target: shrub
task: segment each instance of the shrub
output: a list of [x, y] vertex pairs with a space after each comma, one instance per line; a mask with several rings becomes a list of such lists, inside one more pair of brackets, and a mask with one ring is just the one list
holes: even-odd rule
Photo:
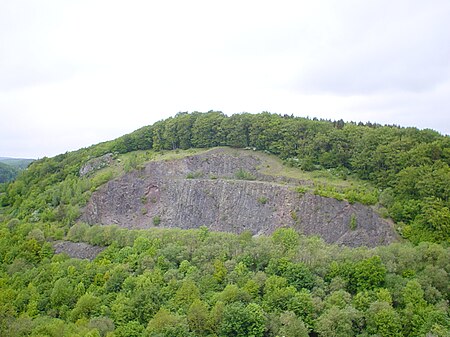
[[357, 220], [355, 214], [352, 214], [350, 219], [350, 223], [349, 225], [351, 230], [355, 230], [357, 227]]
[[157, 226], [161, 223], [161, 219], [159, 215], [157, 215], [153, 217], [153, 225]]
[[239, 180], [255, 180], [256, 178], [250, 172], [246, 171], [245, 170], [241, 168], [235, 174], [235, 178]]
[[297, 186], [295, 189], [296, 192], [300, 194], [300, 196], [302, 196], [309, 190], [304, 186]]
[[266, 196], [262, 196], [258, 198], [258, 203], [262, 204], [263, 205], [267, 203], [268, 199]]
[[190, 172], [187, 174], [186, 179], [197, 179], [202, 177], [203, 176], [203, 172], [198, 171], [196, 172]]

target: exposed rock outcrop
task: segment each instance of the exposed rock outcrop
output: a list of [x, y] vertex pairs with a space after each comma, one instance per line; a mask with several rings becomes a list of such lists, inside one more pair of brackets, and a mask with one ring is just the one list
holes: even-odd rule
[[86, 259], [93, 260], [99, 253], [105, 249], [104, 247], [95, 246], [85, 243], [78, 243], [67, 241], [58, 241], [53, 244], [56, 254], [62, 253], [66, 253], [69, 257], [81, 259]]
[[[260, 167], [265, 164], [259, 156], [249, 151], [241, 151], [232, 152], [227, 149], [216, 149], [205, 153], [171, 161], [158, 161], [150, 162], [141, 170], [131, 172], [109, 182], [94, 192], [83, 213], [81, 220], [93, 224], [116, 224], [130, 228], [148, 228], [156, 225], [164, 227], [193, 228], [204, 226], [214, 230], [238, 233], [249, 230], [255, 235], [272, 233], [279, 226], [290, 226], [307, 235], [320, 235], [326, 242], [355, 246], [365, 245], [372, 246], [387, 244], [396, 240], [396, 234], [390, 222], [379, 217], [372, 208], [357, 203], [353, 204], [307, 193], [302, 195], [295, 191], [294, 187], [308, 182], [282, 177], [275, 177], [261, 173]], [[255, 180], [240, 180], [236, 178], [250, 178]]]
[[113, 159], [113, 155], [112, 153], [108, 153], [100, 157], [94, 158], [88, 161], [80, 168], [79, 173], [81, 177], [89, 174], [100, 169], [110, 165], [112, 163]]

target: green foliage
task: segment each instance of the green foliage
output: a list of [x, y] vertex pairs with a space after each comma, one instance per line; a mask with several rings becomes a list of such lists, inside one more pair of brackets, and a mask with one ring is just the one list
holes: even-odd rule
[[370, 307], [367, 311], [367, 329], [369, 333], [374, 335], [398, 337], [403, 336], [402, 331], [402, 326], [400, 316], [389, 303], [383, 302], [373, 302]]
[[79, 298], [71, 314], [72, 321], [75, 321], [80, 318], [85, 318], [94, 317], [100, 313], [100, 307], [101, 299], [96, 296], [89, 293], [86, 293]]
[[[338, 177], [350, 182], [346, 185], [316, 183], [313, 189], [317, 195], [370, 205], [376, 204], [379, 198], [385, 209], [384, 213], [402, 224], [402, 235], [414, 242], [429, 241], [448, 242], [450, 230], [446, 224], [450, 207], [450, 138], [432, 131], [381, 125], [369, 123], [365, 125], [285, 116], [265, 112], [258, 114], [239, 114], [228, 117], [220, 112], [210, 111], [206, 113], [180, 113], [173, 117], [142, 128], [120, 138], [76, 151], [34, 161], [15, 181], [3, 187], [6, 192], [0, 196], [2, 206], [8, 206], [14, 217], [35, 221], [60, 221], [70, 226], [78, 215], [78, 209], [86, 203], [92, 191], [122, 172], [140, 168], [142, 163], [154, 157], [153, 151], [187, 149], [193, 147], [210, 147], [226, 145], [243, 148], [247, 147], [269, 152], [285, 160], [287, 165], [314, 171], [328, 181]], [[90, 178], [79, 178], [79, 169], [88, 161], [108, 153], [114, 153], [115, 163], [97, 172]], [[254, 179], [254, 175], [242, 169], [235, 173], [238, 179]], [[370, 182], [365, 186], [361, 184], [351, 185], [356, 177]], [[437, 211], [436, 202], [442, 211]]]
[[[214, 111], [206, 113], [183, 113], [112, 141], [58, 156], [35, 161], [12, 182], [0, 186], [0, 336], [209, 336], [274, 336], [278, 335], [301, 336], [311, 335], [328, 336], [376, 335], [383, 336], [446, 336], [450, 331], [448, 310], [450, 206], [450, 138], [431, 131], [369, 124], [365, 125], [290, 117], [266, 113], [227, 116]], [[94, 190], [125, 171], [138, 170], [144, 162], [155, 157], [167, 158], [181, 155], [176, 150], [219, 145], [253, 148], [271, 153], [286, 161], [287, 165], [313, 171], [315, 186], [298, 188], [301, 195], [313, 189], [319, 195], [370, 205], [379, 203], [397, 223], [402, 235], [418, 245], [405, 242], [384, 247], [352, 249], [329, 245], [316, 238], [305, 238], [290, 228], [278, 228], [271, 237], [218, 233], [202, 228], [198, 230], [155, 229], [130, 231], [113, 226], [89, 226], [75, 221]], [[108, 246], [94, 261], [71, 259], [65, 254], [54, 255], [50, 242], [62, 239]], [[114, 152], [113, 164], [81, 178], [79, 170], [87, 161]], [[237, 179], [255, 179], [254, 175], [242, 169], [235, 174]], [[350, 219], [349, 228], [357, 228], [356, 216]], [[175, 150], [162, 155], [154, 151]], [[159, 216], [154, 217], [155, 227], [161, 220]], [[291, 215], [296, 222], [299, 216], [293, 211]], [[355, 183], [357, 177], [366, 183]]]
[[159, 215], [155, 215], [157, 216], [154, 216], [152, 221], [154, 226], [159, 226], [161, 222], [161, 217]]
[[186, 179], [195, 179], [202, 178], [203, 176], [203, 172], [199, 172], [201, 171], [197, 172], [191, 172], [187, 174]]
[[259, 204], [264, 205], [267, 203], [268, 199], [267, 197], [263, 196], [262, 196], [257, 199], [257, 200]]
[[19, 173], [19, 170], [16, 168], [6, 164], [0, 162], [0, 184], [3, 183], [5, 183], [11, 181], [15, 179]]
[[251, 173], [241, 168], [235, 174], [235, 178], [239, 180], [254, 180], [256, 179], [254, 175]]
[[280, 245], [286, 250], [290, 250], [295, 248], [298, 246], [299, 242], [299, 235], [294, 229], [281, 227], [274, 231], [272, 238], [275, 244]]
[[340, 308], [333, 306], [327, 310], [318, 318], [317, 323], [317, 329], [319, 336], [334, 337], [338, 337], [355, 336], [358, 329], [359, 323], [361, 316], [360, 312], [354, 308], [350, 306], [344, 308]]
[[299, 195], [303, 196], [308, 190], [309, 189], [304, 186], [299, 186], [295, 189], [299, 194]]
[[249, 336], [262, 337], [265, 330], [265, 320], [264, 313], [260, 306], [255, 303], [251, 303], [245, 306], [241, 303], [237, 302], [227, 305], [224, 309], [222, 321], [219, 330], [219, 336], [241, 336], [239, 337]]
[[198, 299], [197, 299], [192, 302], [187, 313], [187, 319], [190, 330], [197, 336], [204, 336], [208, 335], [212, 328], [210, 325], [209, 316], [209, 311], [205, 303]]
[[288, 311], [281, 314], [279, 320], [280, 318], [280, 326], [278, 331], [278, 335], [282, 336], [299, 337], [308, 337], [309, 335], [308, 329], [305, 325], [303, 321], [296, 316], [293, 312]]
[[76, 335], [157, 336], [265, 336], [280, 335], [305, 336], [309, 333], [325, 336], [379, 335], [388, 336], [446, 334], [450, 329], [446, 304], [449, 282], [448, 263], [450, 251], [441, 245], [423, 243], [418, 246], [403, 243], [374, 249], [363, 248], [353, 249], [327, 245], [315, 238], [305, 238], [285, 228], [269, 237], [252, 237], [207, 231], [203, 228], [196, 230], [161, 229], [137, 230], [119, 229], [115, 226], [89, 226], [81, 224], [74, 226], [69, 233], [73, 239], [80, 238], [109, 245], [94, 261], [69, 259], [66, 254], [41, 256], [48, 235], [56, 224], [29, 223], [12, 219], [0, 223], [0, 335], [29, 335], [72, 336]]
[[351, 230], [355, 230], [357, 227], [357, 222], [356, 215], [354, 214], [352, 214], [350, 218], [350, 221], [349, 226]]
[[193, 336], [189, 332], [189, 328], [187, 323], [185, 319], [181, 316], [173, 314], [168, 311], [164, 309], [160, 309], [148, 324], [147, 329], [149, 336], [165, 336], [182, 337]]

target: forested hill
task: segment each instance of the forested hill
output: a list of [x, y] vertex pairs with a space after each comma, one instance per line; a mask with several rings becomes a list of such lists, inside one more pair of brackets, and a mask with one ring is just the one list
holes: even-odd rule
[[14, 180], [18, 173], [18, 169], [4, 163], [0, 162], [0, 183], [5, 183]]
[[[0, 336], [103, 337], [217, 337], [240, 336], [268, 337], [391, 336], [399, 337], [450, 336], [450, 263], [449, 230], [450, 222], [450, 139], [431, 130], [313, 120], [266, 113], [225, 116], [219, 112], [182, 113], [114, 140], [34, 162], [12, 182], [0, 186]], [[378, 230], [380, 223], [392, 224], [379, 216], [394, 218], [398, 232], [406, 239], [380, 246], [351, 248], [340, 244], [328, 244], [323, 239], [296, 231], [296, 224], [304, 223], [302, 209], [290, 208], [299, 198], [312, 201], [303, 205], [325, 218], [344, 219], [341, 210], [346, 210], [345, 230], [355, 234], [360, 228], [356, 215], [364, 214]], [[175, 204], [183, 220], [196, 210], [182, 196], [195, 194], [201, 184], [212, 186], [235, 186], [235, 191], [244, 195], [241, 199], [230, 197], [229, 203], [223, 202], [223, 189], [209, 188], [208, 197], [234, 211], [235, 216], [220, 221], [240, 228], [233, 233], [216, 231], [195, 222], [192, 229], [167, 228], [160, 213], [150, 213], [164, 208], [162, 204]], [[275, 194], [286, 206], [275, 230], [256, 235], [247, 228], [245, 208], [252, 203], [269, 215], [280, 210], [273, 202]], [[139, 220], [135, 213], [126, 214], [134, 206], [143, 219], [151, 214], [150, 226], [130, 228], [126, 223]], [[111, 208], [124, 218], [122, 223], [95, 218]], [[337, 205], [330, 213], [316, 201], [326, 199], [328, 205]], [[173, 198], [162, 198], [159, 189], [173, 192]], [[207, 220], [220, 215], [208, 208]], [[320, 216], [309, 221], [314, 230]], [[172, 189], [171, 181], [187, 189]], [[103, 205], [105, 191], [112, 193]], [[205, 202], [195, 208], [203, 213]], [[269, 189], [273, 187], [273, 194], [260, 193]], [[326, 229], [332, 230], [331, 222], [325, 222]], [[258, 153], [234, 148], [256, 149]], [[240, 207], [233, 206], [240, 199]]]
[[[114, 140], [76, 151], [36, 161], [19, 180], [8, 186], [2, 200], [4, 206], [15, 206], [13, 212], [20, 218], [30, 217], [33, 212], [49, 213], [48, 204], [59, 206], [59, 200], [41, 200], [51, 198], [46, 190], [53, 184], [64, 181], [68, 176], [77, 176], [80, 168], [88, 159], [108, 153], [125, 153], [138, 150], [167, 150], [224, 146], [243, 148], [249, 147], [277, 155], [289, 165], [297, 166], [306, 171], [327, 170], [342, 178], [352, 176], [369, 182], [377, 187], [379, 192], [377, 196], [384, 212], [396, 222], [402, 235], [414, 242], [427, 241], [446, 242], [450, 241], [450, 137], [441, 135], [433, 130], [369, 124], [345, 123], [341, 121], [325, 121], [266, 113], [254, 114], [243, 113], [227, 116], [220, 112], [195, 113], [179, 113], [175, 117], [166, 119]], [[68, 217], [73, 220], [74, 215]]]
[[12, 158], [0, 157], [0, 183], [5, 183], [14, 180], [17, 176], [21, 170], [25, 169], [30, 163], [34, 161], [33, 159], [22, 159]]

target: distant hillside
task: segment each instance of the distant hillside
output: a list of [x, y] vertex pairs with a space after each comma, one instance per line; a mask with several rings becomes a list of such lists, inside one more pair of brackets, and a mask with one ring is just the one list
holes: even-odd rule
[[19, 169], [24, 169], [28, 167], [35, 159], [12, 158], [6, 157], [0, 157], [0, 162]]
[[26, 169], [35, 159], [26, 159], [16, 158], [0, 157], [0, 183], [3, 183], [11, 181], [15, 179], [21, 170]]
[[17, 175], [19, 171], [18, 169], [12, 166], [5, 164], [0, 161], [0, 183], [3, 183], [14, 180]]

